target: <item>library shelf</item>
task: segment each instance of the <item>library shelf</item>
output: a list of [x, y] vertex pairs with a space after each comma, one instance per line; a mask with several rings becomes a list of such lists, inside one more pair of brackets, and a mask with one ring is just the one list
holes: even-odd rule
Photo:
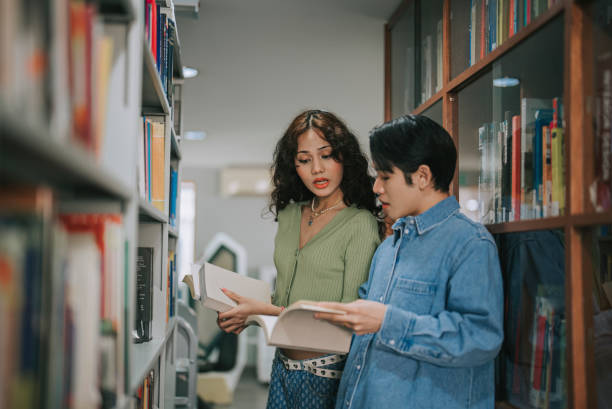
[[171, 318], [167, 326], [163, 337], [157, 337], [148, 342], [132, 345], [132, 356], [131, 361], [133, 364], [130, 370], [130, 383], [129, 389], [132, 394], [135, 393], [149, 370], [153, 368], [164, 347], [172, 335], [173, 331], [176, 326], [176, 320]]
[[80, 196], [92, 196], [128, 200], [131, 196], [131, 191], [124, 182], [113, 176], [109, 171], [99, 164], [93, 154], [82, 148], [75, 142], [71, 140], [62, 140], [56, 135], [51, 134], [45, 127], [30, 124], [16, 119], [0, 109], [0, 170], [3, 175], [10, 175], [10, 179], [33, 183], [45, 182], [58, 189], [73, 190]]
[[99, 11], [102, 15], [105, 21], [109, 23], [130, 23], [134, 18], [134, 11], [132, 3], [130, 0], [98, 0]]
[[139, 200], [139, 220], [142, 222], [150, 221], [164, 223], [168, 223], [168, 217], [165, 215], [150, 202], [141, 198]]
[[171, 128], [171, 153], [173, 157], [174, 158], [180, 160], [182, 157], [181, 151], [177, 136], [173, 126]]
[[143, 66], [142, 89], [142, 110], [143, 114], [154, 115], [156, 114], [161, 115], [169, 114], [170, 110], [167, 98], [158, 72], [156, 68], [156, 64], [150, 49], [143, 37]]
[[177, 228], [174, 227], [169, 225], [168, 228], [168, 233], [169, 237], [178, 238], [179, 236], [179, 234]]
[[[612, 313], [612, 215], [610, 173], [609, 107], [612, 84], [612, 34], [609, 16], [610, 0], [527, 2], [516, 0], [441, 0], [433, 11], [429, 0], [402, 0], [385, 26], [385, 120], [408, 113], [435, 116], [451, 135], [458, 149], [457, 171], [451, 188], [469, 218], [482, 220], [497, 241], [504, 280], [508, 282], [508, 303], [521, 300], [506, 311], [504, 323], [507, 334], [499, 363], [502, 367], [495, 407], [501, 409], [537, 406], [533, 401], [550, 392], [551, 406], [560, 404], [569, 407], [596, 407], [597, 388], [605, 388], [610, 364], [596, 357], [602, 356], [602, 319]], [[543, 339], [550, 347], [547, 364], [551, 380], [537, 390], [515, 386], [530, 383], [529, 373], [539, 358], [533, 352]], [[508, 222], [508, 202], [509, 176], [520, 175], [529, 181], [520, 180], [520, 189], [512, 184], [512, 200], [517, 200], [517, 188], [529, 219]], [[554, 332], [540, 332], [528, 323], [534, 319]], [[517, 84], [494, 83], [494, 79], [519, 79]], [[537, 180], [543, 177], [560, 185], [550, 187]], [[566, 372], [559, 372], [558, 363], [566, 363]], [[551, 210], [551, 205], [562, 204], [560, 212]], [[537, 218], [533, 217], [558, 213], [562, 216]], [[515, 152], [514, 141], [521, 153], [506, 160]], [[435, 92], [429, 81], [441, 86]], [[511, 388], [508, 382], [508, 371], [512, 371]], [[551, 167], [558, 173], [550, 178]], [[477, 211], [468, 209], [478, 202]], [[524, 9], [531, 2], [529, 14]]]

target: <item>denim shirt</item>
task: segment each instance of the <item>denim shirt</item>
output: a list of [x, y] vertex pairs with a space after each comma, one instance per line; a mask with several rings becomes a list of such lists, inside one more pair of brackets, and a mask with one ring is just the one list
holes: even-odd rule
[[354, 337], [339, 389], [336, 409], [353, 408], [475, 408], [490, 409], [494, 407], [494, 361], [503, 339], [503, 289], [497, 250], [491, 235], [482, 225], [473, 222], [459, 212], [459, 205], [452, 195], [416, 217], [403, 217], [393, 224], [394, 233], [379, 246], [372, 261], [368, 281], [360, 289], [360, 297], [388, 305], [380, 330], [375, 333]]

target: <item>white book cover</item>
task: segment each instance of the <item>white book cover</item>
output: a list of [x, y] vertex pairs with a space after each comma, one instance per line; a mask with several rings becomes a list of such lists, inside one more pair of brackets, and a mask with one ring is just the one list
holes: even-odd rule
[[67, 289], [68, 302], [74, 318], [74, 356], [72, 360], [73, 369], [72, 384], [72, 395], [74, 407], [83, 408], [97, 408], [101, 401], [99, 390], [99, 337], [100, 329], [101, 259], [95, 237], [92, 233], [70, 233], [68, 238], [67, 271], [68, 280]]

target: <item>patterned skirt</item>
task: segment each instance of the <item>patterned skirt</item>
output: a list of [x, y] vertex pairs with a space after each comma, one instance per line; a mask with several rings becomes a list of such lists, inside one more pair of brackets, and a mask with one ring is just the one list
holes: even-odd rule
[[[298, 365], [301, 369], [293, 369], [294, 365], [288, 364], [288, 360], [277, 350], [273, 363], [269, 393], [267, 405], [267, 409], [331, 409], [335, 408], [336, 397], [340, 379], [321, 376], [321, 373], [340, 373], [343, 369], [345, 363], [343, 355], [341, 361], [337, 362], [338, 355], [327, 355], [316, 359], [316, 365], [312, 365], [313, 360], [289, 361]], [[326, 358], [332, 358], [333, 364], [324, 362]]]

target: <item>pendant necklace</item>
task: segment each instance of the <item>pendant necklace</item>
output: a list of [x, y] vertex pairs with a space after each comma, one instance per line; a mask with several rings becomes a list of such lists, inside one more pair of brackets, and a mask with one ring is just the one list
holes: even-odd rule
[[315, 218], [320, 216], [329, 211], [339, 206], [343, 200], [343, 198], [342, 198], [330, 207], [317, 211], [315, 211], [314, 207], [314, 203], [315, 199], [313, 197], [311, 204], [311, 213], [309, 217], [308, 224], [308, 226], [312, 226], [312, 224]]

